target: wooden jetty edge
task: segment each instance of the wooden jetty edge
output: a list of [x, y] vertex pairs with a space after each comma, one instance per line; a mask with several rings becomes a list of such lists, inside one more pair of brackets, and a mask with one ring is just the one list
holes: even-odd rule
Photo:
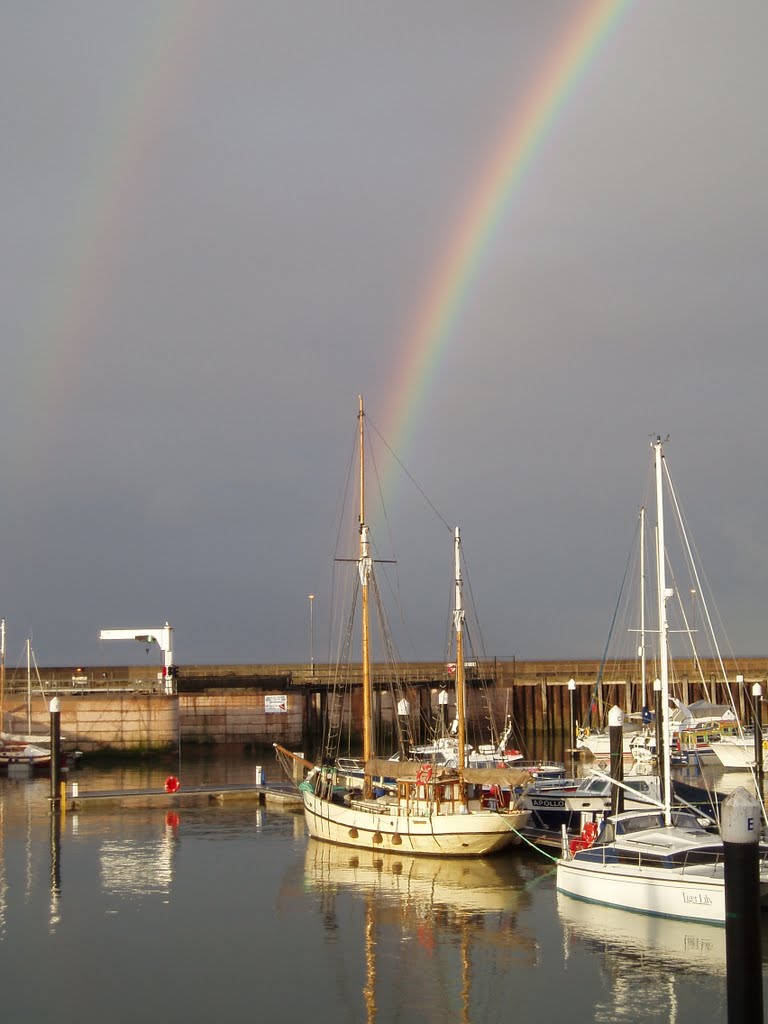
[[78, 813], [120, 808], [129, 810], [160, 809], [168, 811], [180, 809], [256, 803], [292, 812], [300, 812], [303, 806], [301, 798], [297, 791], [288, 785], [265, 784], [261, 785], [248, 784], [236, 785], [179, 787], [174, 793], [159, 788], [104, 791], [80, 791], [77, 785], [67, 786], [64, 804], [67, 811]]

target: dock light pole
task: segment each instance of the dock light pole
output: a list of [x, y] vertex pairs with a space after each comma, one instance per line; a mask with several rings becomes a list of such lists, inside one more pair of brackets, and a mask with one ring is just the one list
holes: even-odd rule
[[571, 678], [568, 682], [570, 717], [570, 751], [573, 758], [576, 748], [575, 728], [574, 709], [574, 697], [576, 686], [575, 678]]
[[666, 741], [663, 735], [663, 727], [661, 703], [661, 680], [656, 678], [653, 685], [654, 693], [655, 721], [656, 755], [660, 784], [663, 789], [663, 773], [665, 769], [665, 754], [663, 745]]
[[[610, 775], [615, 782], [623, 783], [623, 728], [624, 714], [622, 709], [617, 706], [612, 706], [608, 713], [610, 761]], [[611, 814], [621, 813], [624, 809], [624, 792], [620, 785], [611, 787]]]
[[736, 682], [738, 690], [738, 711], [739, 717], [742, 722], [745, 721], [744, 710], [744, 676], [741, 674], [736, 674]]
[[752, 705], [754, 736], [754, 746], [755, 766], [757, 785], [757, 797], [762, 797], [764, 780], [762, 722], [761, 706], [762, 698], [762, 688], [760, 683], [754, 683], [752, 687], [753, 707]]
[[314, 668], [314, 643], [313, 636], [314, 632], [313, 623], [313, 613], [314, 593], [308, 594], [310, 618], [310, 662], [311, 674], [314, 678], [315, 673]]

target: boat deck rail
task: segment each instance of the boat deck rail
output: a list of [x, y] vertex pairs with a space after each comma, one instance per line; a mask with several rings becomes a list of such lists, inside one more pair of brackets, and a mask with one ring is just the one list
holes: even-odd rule
[[[704, 878], [722, 878], [724, 869], [724, 854], [722, 849], [716, 846], [705, 848], [692, 848], [687, 850], [665, 851], [646, 849], [632, 849], [622, 846], [593, 844], [593, 846], [575, 853], [574, 857], [583, 863], [587, 861], [596, 865], [621, 867], [628, 866], [639, 869], [674, 869], [676, 873]], [[768, 850], [761, 856], [760, 877], [763, 882], [768, 881]]]

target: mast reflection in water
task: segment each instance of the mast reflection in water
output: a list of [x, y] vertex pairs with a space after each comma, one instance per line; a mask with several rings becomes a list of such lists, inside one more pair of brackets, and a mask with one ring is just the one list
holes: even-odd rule
[[[471, 1021], [473, 965], [482, 964], [481, 976], [536, 964], [536, 940], [516, 923], [518, 914], [530, 901], [526, 894], [526, 877], [520, 859], [494, 857], [488, 861], [428, 858], [354, 850], [309, 839], [305, 862], [305, 878], [308, 889], [318, 894], [328, 935], [332, 940], [344, 919], [344, 927], [353, 927], [351, 907], [362, 902], [364, 909], [364, 999], [367, 1024], [374, 1022], [381, 1008], [384, 1020], [399, 1019], [405, 1011], [414, 1012], [418, 1003], [427, 1018], [439, 1008], [444, 1020]], [[379, 978], [380, 960], [387, 972]], [[352, 901], [342, 907], [345, 896]]]
[[[551, 861], [522, 847], [486, 860], [441, 860], [354, 850], [308, 840], [302, 816], [242, 805], [172, 811], [119, 809], [50, 816], [46, 780], [0, 780], [0, 976], [5, 1014], [61, 1024], [104, 1019], [116, 1024], [164, 1018], [209, 1024], [212, 1015], [271, 1021], [349, 1022], [415, 1024], [566, 1018], [570, 1021], [696, 1022], [726, 1019], [723, 928], [657, 920], [584, 904], [556, 894]], [[212, 761], [183, 765], [182, 785], [211, 782], [222, 766]], [[87, 768], [77, 773], [81, 791], [110, 788], [107, 771], [91, 777]], [[247, 781], [253, 774], [246, 758], [228, 767], [227, 782]], [[168, 766], [146, 774], [146, 786], [162, 786]]]

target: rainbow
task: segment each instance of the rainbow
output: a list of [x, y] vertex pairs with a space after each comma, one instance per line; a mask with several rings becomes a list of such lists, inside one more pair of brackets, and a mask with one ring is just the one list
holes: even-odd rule
[[37, 323], [31, 326], [25, 363], [28, 380], [22, 383], [24, 393], [31, 394], [36, 412], [29, 427], [35, 438], [26, 440], [32, 451], [45, 451], [55, 418], [62, 413], [62, 402], [78, 392], [77, 375], [82, 372], [87, 352], [93, 351], [96, 326], [118, 276], [119, 259], [126, 242], [140, 197], [146, 169], [162, 141], [180, 90], [206, 38], [206, 29], [215, 5], [187, 0], [177, 0], [157, 7], [137, 31], [134, 53], [122, 85], [108, 101], [101, 138], [96, 140], [92, 161], [83, 167], [79, 201], [73, 203], [72, 230], [66, 238], [50, 284], [41, 299]]
[[447, 243], [420, 299], [400, 345], [388, 406], [383, 418], [385, 436], [395, 453], [406, 453], [419, 413], [424, 409], [430, 384], [434, 380], [437, 364], [455, 334], [457, 322], [508, 211], [543, 144], [599, 52], [632, 0], [588, 0], [580, 4], [558, 41], [542, 63], [529, 90], [515, 108], [461, 212]]

